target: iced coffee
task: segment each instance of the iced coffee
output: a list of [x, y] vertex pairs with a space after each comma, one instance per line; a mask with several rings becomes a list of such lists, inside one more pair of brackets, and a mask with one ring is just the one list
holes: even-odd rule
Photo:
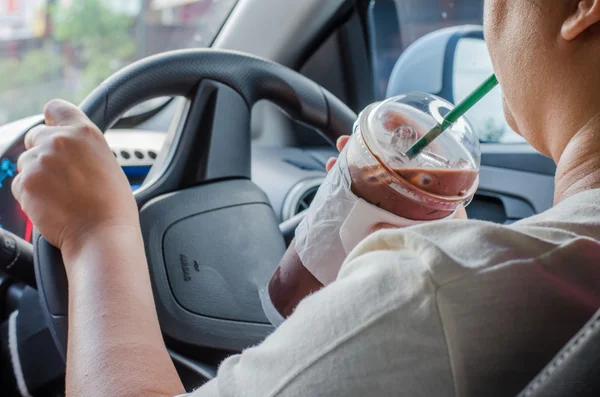
[[[326, 178], [310, 208], [306, 217], [296, 231], [296, 236], [272, 277], [267, 288], [271, 303], [283, 317], [289, 316], [304, 297], [334, 281], [345, 258], [356, 242], [367, 236], [365, 230], [373, 230], [379, 221], [398, 227], [404, 227], [412, 224], [452, 218], [459, 207], [467, 205], [477, 189], [480, 158], [478, 138], [466, 119], [460, 119], [414, 159], [410, 159], [404, 154], [419, 138], [442, 120], [453, 106], [447, 102], [434, 96], [423, 94], [409, 94], [392, 98], [384, 102], [372, 105], [363, 111], [356, 122], [353, 133], [334, 168]], [[344, 237], [353, 234], [350, 245]]]

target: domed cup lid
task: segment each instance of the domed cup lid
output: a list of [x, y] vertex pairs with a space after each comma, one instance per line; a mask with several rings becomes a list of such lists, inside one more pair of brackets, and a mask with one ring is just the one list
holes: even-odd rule
[[381, 164], [417, 188], [431, 194], [447, 197], [453, 196], [464, 197], [473, 195], [477, 184], [481, 158], [478, 136], [466, 118], [462, 117], [444, 132], [412, 160], [405, 154], [416, 141], [435, 126], [442, 123], [443, 119], [453, 108], [452, 104], [436, 96], [422, 93], [411, 93], [394, 97], [370, 106], [362, 112], [357, 123], [369, 150]]

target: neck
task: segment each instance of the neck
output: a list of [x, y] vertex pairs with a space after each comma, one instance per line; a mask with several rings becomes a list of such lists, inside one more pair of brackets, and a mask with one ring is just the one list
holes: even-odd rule
[[555, 181], [555, 194], [554, 201], [556, 205], [563, 200], [578, 193], [588, 190], [600, 188], [600, 114], [591, 120], [573, 136], [563, 150], [557, 165], [557, 171]]

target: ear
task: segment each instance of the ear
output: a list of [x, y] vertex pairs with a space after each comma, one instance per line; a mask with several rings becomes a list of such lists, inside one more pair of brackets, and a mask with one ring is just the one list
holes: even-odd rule
[[577, 10], [572, 14], [568, 18], [564, 23], [561, 30], [561, 34], [564, 40], [570, 41], [575, 39], [592, 26], [599, 22], [600, 22], [600, 0], [581, 0], [578, 4]]

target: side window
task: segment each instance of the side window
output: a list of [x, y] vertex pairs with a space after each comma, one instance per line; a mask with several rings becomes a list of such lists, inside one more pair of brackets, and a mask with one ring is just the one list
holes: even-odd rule
[[300, 69], [300, 73], [319, 84], [346, 103], [348, 102], [347, 91], [344, 79], [344, 68], [342, 62], [342, 58], [339, 39], [339, 32], [336, 32], [326, 40], [312, 55]]
[[[348, 97], [344, 77], [344, 67], [342, 63], [342, 59], [338, 31], [325, 40], [321, 45], [306, 61], [299, 70], [300, 73], [322, 86], [345, 103], [348, 104]], [[326, 143], [321, 136], [314, 130], [300, 123], [294, 123], [294, 145], [305, 147], [314, 146], [321, 146]]]
[[[457, 103], [461, 101], [489, 76], [493, 74], [493, 66], [485, 42], [477, 39], [464, 38], [459, 41], [456, 48], [453, 71], [453, 77], [454, 99]], [[496, 88], [467, 113], [467, 117], [479, 135], [482, 142], [516, 143], [524, 142], [523, 138], [510, 129], [503, 114], [502, 94], [500, 88]]]
[[[305, 76], [322, 86], [336, 96], [357, 114], [373, 101], [373, 91], [372, 82], [369, 78], [370, 74], [364, 30], [358, 13], [352, 12], [350, 16], [339, 26], [330, 35], [306, 60], [299, 71]], [[323, 145], [324, 141], [316, 132], [302, 125], [296, 125], [295, 144], [301, 146]]]
[[[439, 95], [456, 104], [463, 99], [475, 88], [493, 73], [493, 69], [485, 41], [477, 39], [462, 39], [457, 43], [454, 60], [449, 62], [452, 68], [451, 79], [445, 76], [448, 66], [445, 52], [448, 45], [448, 35], [444, 35], [445, 29], [467, 25], [482, 25], [483, 0], [455, 0], [451, 1], [427, 0], [370, 0], [366, 12], [366, 21], [368, 29], [375, 94], [374, 100], [381, 100], [387, 96], [409, 91], [421, 91]], [[467, 114], [482, 142], [499, 143], [519, 143], [525, 141], [519, 135], [512, 131], [506, 122], [503, 111], [501, 90], [497, 88]], [[446, 95], [446, 80], [451, 81], [453, 95]], [[415, 55], [428, 61], [416, 68]], [[405, 67], [398, 70], [397, 65]]]

